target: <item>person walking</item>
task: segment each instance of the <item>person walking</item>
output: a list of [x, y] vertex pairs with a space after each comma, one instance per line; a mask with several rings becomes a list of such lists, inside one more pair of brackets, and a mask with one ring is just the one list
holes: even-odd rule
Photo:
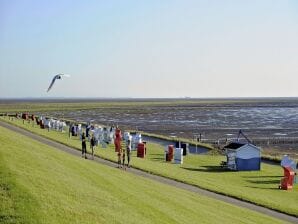
[[121, 163], [121, 158], [122, 150], [121, 147], [117, 153], [118, 159], [118, 168], [122, 168]]
[[48, 126], [48, 132], [50, 132], [51, 126], [51, 120], [47, 120], [47, 125], [48, 123], [47, 128]]
[[114, 136], [114, 142], [115, 148], [115, 152], [117, 152], [122, 148], [121, 145], [122, 136], [121, 131], [118, 127], [117, 125], [116, 130]]
[[129, 169], [130, 165], [131, 151], [131, 141], [129, 138], [127, 141], [126, 148], [127, 162], [127, 166]]
[[95, 138], [93, 133], [90, 140], [90, 146], [92, 153], [92, 158], [94, 161], [94, 154], [95, 142]]
[[125, 149], [121, 147], [122, 149], [122, 165], [123, 169], [126, 169], [125, 164], [125, 152], [126, 150]]
[[69, 138], [71, 138], [72, 134], [72, 132], [73, 124], [70, 124], [69, 127]]
[[85, 134], [83, 131], [82, 138], [82, 157], [86, 157], [84, 158], [87, 159], [87, 155], [86, 144], [86, 139]]

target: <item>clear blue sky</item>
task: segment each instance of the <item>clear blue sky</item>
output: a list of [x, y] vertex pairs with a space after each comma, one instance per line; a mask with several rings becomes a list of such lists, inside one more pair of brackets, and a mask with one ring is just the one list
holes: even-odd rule
[[[63, 1], [0, 0], [0, 97], [185, 97], [217, 97], [298, 96], [298, 1], [268, 1], [264, 0], [230, 1], [169, 0], [101, 1]], [[50, 92], [45, 92], [53, 75], [58, 73], [71, 74], [70, 78], [59, 80]]]

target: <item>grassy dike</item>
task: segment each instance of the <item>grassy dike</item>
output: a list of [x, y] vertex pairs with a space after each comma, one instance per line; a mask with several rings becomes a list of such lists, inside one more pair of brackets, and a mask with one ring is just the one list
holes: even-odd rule
[[[163, 148], [156, 144], [148, 143], [148, 154], [146, 159], [142, 159], [136, 158], [134, 153], [132, 160], [132, 165], [136, 168], [144, 170], [148, 172], [163, 176], [216, 192], [227, 195], [257, 204], [286, 213], [291, 215], [298, 216], [298, 185], [291, 191], [283, 191], [278, 189], [278, 184], [283, 173], [280, 166], [266, 164], [262, 164], [262, 171], [240, 172], [222, 171], [218, 166], [220, 162], [225, 158], [221, 156], [201, 155], [190, 155], [184, 158], [184, 165], [179, 165], [171, 164], [164, 162]], [[24, 123], [20, 120], [8, 121], [8, 119], [0, 118], [1, 119], [28, 130], [32, 132], [73, 147], [80, 150], [80, 141], [76, 138], [69, 139], [67, 133], [59, 133], [54, 131], [48, 132], [36, 126], [32, 127], [32, 124]], [[116, 155], [113, 146], [110, 146], [106, 149], [98, 148], [95, 153], [105, 159], [116, 161]]]
[[129, 174], [124, 171], [109, 167], [59, 151], [21, 135], [0, 127], [0, 201], [5, 203], [0, 203], [0, 222], [4, 224], [13, 223], [61, 223], [181, 223], [280, 223], [284, 223], [279, 220], [245, 209], [169, 186]]

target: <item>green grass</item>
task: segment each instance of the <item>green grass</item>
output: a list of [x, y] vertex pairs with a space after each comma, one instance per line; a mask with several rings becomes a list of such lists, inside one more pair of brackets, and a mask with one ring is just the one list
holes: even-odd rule
[[130, 174], [116, 168], [109, 167], [65, 153], [8, 130], [0, 127], [0, 139], [1, 143], [0, 154], [0, 223], [6, 224], [11, 223], [60, 223], [148, 223], [230, 223], [284, 223], [268, 216], [199, 195], [182, 190]]
[[[156, 144], [148, 143], [148, 155], [146, 159], [142, 159], [136, 158], [134, 153], [132, 160], [132, 165], [137, 168], [156, 174], [174, 179], [216, 192], [234, 197], [280, 211], [293, 215], [298, 216], [298, 185], [291, 191], [284, 191], [278, 189], [279, 182], [283, 172], [280, 166], [263, 164], [261, 171], [241, 172], [222, 171], [218, 165], [225, 158], [221, 156], [205, 155], [190, 155], [186, 157], [183, 166], [163, 162], [163, 148]], [[75, 148], [80, 149], [80, 143], [78, 138], [69, 139], [67, 133], [59, 133], [54, 131], [48, 132], [37, 127], [32, 127], [32, 125], [27, 123], [23, 124], [21, 120], [11, 122], [14, 124], [31, 131]], [[106, 149], [98, 148], [95, 153], [109, 160], [116, 161], [116, 155], [113, 146]]]

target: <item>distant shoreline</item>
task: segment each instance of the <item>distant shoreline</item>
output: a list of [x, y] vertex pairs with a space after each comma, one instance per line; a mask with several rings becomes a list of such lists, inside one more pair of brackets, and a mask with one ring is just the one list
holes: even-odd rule
[[116, 101], [123, 102], [147, 102], [154, 101], [158, 102], [185, 101], [223, 101], [232, 101], [230, 102], [239, 101], [283, 101], [283, 100], [290, 101], [298, 101], [298, 97], [213, 97], [207, 98], [209, 97], [195, 98], [188, 97], [174, 98], [145, 98], [123, 97], [124, 98], [118, 97], [89, 97], [16, 97], [8, 98], [5, 97], [1, 98], [0, 96], [0, 103], [11, 102], [79, 102], [83, 101], [96, 102], [118, 102]]

